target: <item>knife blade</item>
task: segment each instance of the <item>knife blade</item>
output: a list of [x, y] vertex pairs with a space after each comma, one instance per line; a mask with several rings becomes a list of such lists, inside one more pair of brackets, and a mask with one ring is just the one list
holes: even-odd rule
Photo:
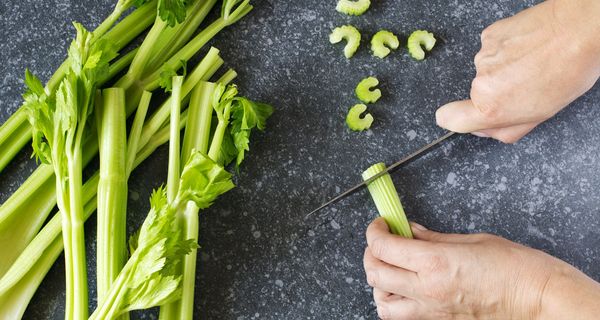
[[340, 194], [331, 199], [306, 215], [306, 218], [319, 211], [331, 205], [352, 194], [362, 188], [366, 186], [373, 181], [384, 175], [392, 172], [399, 167], [404, 164], [420, 156], [456, 134], [455, 132], [449, 132], [444, 135], [438, 138], [430, 143], [419, 149], [397, 162], [388, 167], [385, 171], [383, 171], [364, 181], [354, 186]]

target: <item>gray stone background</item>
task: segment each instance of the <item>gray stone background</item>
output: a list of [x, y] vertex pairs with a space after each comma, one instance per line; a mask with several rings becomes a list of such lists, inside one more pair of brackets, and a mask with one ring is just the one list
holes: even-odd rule
[[[479, 48], [479, 33], [486, 26], [536, 3], [532, 0], [455, 1], [375, 0], [371, 10], [362, 17], [346, 17], [334, 11], [335, 1], [254, 0], [256, 9], [240, 23], [222, 33], [211, 43], [221, 49], [228, 66], [235, 68], [241, 74], [237, 81], [246, 96], [275, 105], [277, 110], [265, 134], [256, 135], [248, 158], [236, 180], [238, 186], [201, 215], [199, 266], [197, 274], [197, 319], [376, 319], [375, 309], [362, 270], [364, 230], [377, 213], [367, 193], [363, 191], [306, 221], [303, 216], [330, 196], [358, 182], [361, 171], [376, 161], [391, 163], [444, 133], [436, 127], [433, 115], [437, 107], [451, 100], [467, 97], [474, 70], [472, 59]], [[512, 147], [487, 139], [462, 135], [396, 173], [393, 177], [410, 218], [433, 229], [448, 232], [491, 232], [543, 250], [573, 264], [596, 279], [600, 279], [598, 220], [599, 209], [600, 135], [600, 88], [596, 88]], [[24, 68], [29, 67], [45, 81], [65, 57], [66, 46], [74, 34], [70, 22], [75, 19], [92, 29], [110, 12], [114, 0], [0, 1], [0, 123], [19, 106]], [[404, 47], [383, 61], [370, 56], [368, 46], [369, 37], [383, 27], [397, 33], [403, 41], [414, 29], [423, 28], [434, 32], [439, 40], [431, 55], [423, 62], [411, 61]], [[149, 192], [166, 180], [167, 151], [164, 147], [133, 173], [130, 183], [130, 231], [135, 230], [147, 213]], [[352, 91], [360, 79], [373, 74], [381, 80], [384, 98], [370, 108], [377, 121], [367, 133], [351, 133], [344, 125], [345, 110], [357, 102]], [[24, 318], [28, 319], [63, 319], [64, 267], [61, 256], [35, 295]], [[328, 44], [328, 34], [336, 25], [355, 24], [363, 33], [363, 45], [354, 60], [344, 60], [340, 47]], [[26, 149], [0, 176], [0, 201], [4, 201], [35, 166]], [[94, 225], [93, 218], [87, 226], [90, 297], [94, 297]], [[134, 313], [133, 319], [156, 319], [156, 310]]]

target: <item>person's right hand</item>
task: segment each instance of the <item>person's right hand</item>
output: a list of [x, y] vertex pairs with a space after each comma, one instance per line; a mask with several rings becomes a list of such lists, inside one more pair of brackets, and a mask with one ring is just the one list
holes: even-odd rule
[[514, 143], [538, 125], [553, 116], [592, 87], [600, 75], [600, 0], [549, 0], [509, 18], [496, 22], [484, 30], [481, 36], [482, 48], [474, 59], [477, 73], [473, 81], [469, 100], [452, 102], [440, 108], [436, 114], [438, 125], [454, 132], [469, 133], [484, 137], [491, 137], [507, 143]]

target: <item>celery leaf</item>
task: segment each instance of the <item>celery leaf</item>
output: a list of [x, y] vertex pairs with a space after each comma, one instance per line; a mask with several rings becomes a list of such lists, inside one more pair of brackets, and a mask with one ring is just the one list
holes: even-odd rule
[[184, 21], [186, 17], [186, 0], [159, 0], [158, 7], [158, 13], [160, 17], [168, 26], [172, 27]]
[[236, 163], [239, 166], [242, 162], [245, 156], [245, 151], [249, 151], [249, 145], [251, 130], [255, 128], [260, 130], [264, 130], [266, 126], [266, 122], [273, 112], [273, 108], [269, 105], [252, 101], [246, 98], [240, 97], [235, 97], [232, 109], [232, 116], [233, 120], [231, 124], [231, 132], [235, 146], [238, 151]]

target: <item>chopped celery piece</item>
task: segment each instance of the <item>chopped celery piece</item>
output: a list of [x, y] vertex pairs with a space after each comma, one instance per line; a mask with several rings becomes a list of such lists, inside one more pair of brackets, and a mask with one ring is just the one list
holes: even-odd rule
[[339, 0], [337, 4], [336, 9], [338, 12], [350, 15], [358, 16], [363, 14], [369, 9], [371, 2], [370, 0], [354, 0], [356, 1], [348, 0]]
[[397, 50], [400, 44], [398, 37], [391, 32], [386, 30], [381, 30], [374, 35], [371, 41], [371, 47], [374, 56], [384, 59], [392, 51], [389, 49]]
[[425, 57], [425, 52], [422, 47], [423, 46], [427, 51], [431, 51], [435, 45], [436, 41], [434, 34], [424, 30], [415, 30], [409, 37], [407, 42], [407, 46], [409, 53], [414, 59], [419, 60], [423, 60]]
[[[374, 201], [380, 215], [384, 218], [392, 233], [407, 238], [413, 238], [411, 229], [393, 182], [389, 174], [384, 175], [369, 183], [367, 187]], [[377, 174], [387, 169], [384, 163], [379, 163], [372, 166], [362, 174], [363, 179], [366, 181]]]
[[346, 118], [346, 122], [349, 128], [354, 131], [363, 131], [369, 129], [372, 124], [373, 120], [374, 120], [371, 114], [367, 113], [363, 118], [360, 117], [362, 113], [363, 113], [367, 110], [367, 106], [363, 104], [357, 104], [349, 110]]
[[361, 35], [357, 28], [353, 26], [349, 25], [338, 27], [333, 30], [329, 37], [330, 43], [335, 44], [340, 42], [343, 40], [347, 41], [344, 51], [345, 57], [349, 59], [355, 54], [358, 49], [360, 45]]
[[382, 94], [380, 89], [370, 90], [378, 85], [379, 85], [379, 80], [374, 77], [369, 77], [362, 80], [358, 85], [355, 90], [356, 95], [362, 102], [367, 103], [375, 103], [381, 98]]

